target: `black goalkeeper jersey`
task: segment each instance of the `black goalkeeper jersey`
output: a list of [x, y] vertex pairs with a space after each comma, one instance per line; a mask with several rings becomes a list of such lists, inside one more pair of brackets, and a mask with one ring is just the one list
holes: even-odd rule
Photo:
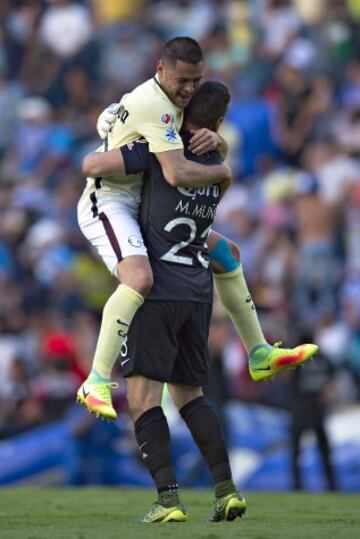
[[[147, 299], [152, 300], [170, 300], [193, 301], [204, 303], [211, 303], [213, 298], [213, 288], [206, 241], [209, 230], [213, 222], [217, 205], [220, 199], [220, 188], [218, 184], [199, 188], [172, 187], [164, 178], [161, 167], [155, 155], [149, 152], [148, 143], [138, 141], [121, 148], [127, 174], [133, 174], [144, 171], [139, 220], [154, 275], [154, 285]], [[186, 149], [192, 135], [185, 132], [182, 136], [186, 158], [207, 165], [213, 165], [221, 162], [217, 152], [210, 152], [202, 156], [197, 156]]]

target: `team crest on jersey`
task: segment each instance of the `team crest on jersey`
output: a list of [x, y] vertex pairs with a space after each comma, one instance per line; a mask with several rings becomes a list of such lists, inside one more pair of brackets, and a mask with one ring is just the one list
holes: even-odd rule
[[167, 113], [163, 113], [161, 117], [162, 124], [163, 123], [167, 125], [174, 122], [174, 116]]

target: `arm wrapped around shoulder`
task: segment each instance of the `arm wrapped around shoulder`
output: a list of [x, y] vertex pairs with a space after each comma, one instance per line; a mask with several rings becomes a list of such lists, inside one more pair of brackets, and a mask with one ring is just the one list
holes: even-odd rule
[[231, 183], [232, 179], [232, 171], [226, 164], [205, 165], [188, 160], [184, 156], [182, 150], [174, 150], [165, 152], [157, 153], [156, 155], [161, 165], [164, 176], [167, 182], [174, 187], [200, 187], [223, 182], [227, 182]]

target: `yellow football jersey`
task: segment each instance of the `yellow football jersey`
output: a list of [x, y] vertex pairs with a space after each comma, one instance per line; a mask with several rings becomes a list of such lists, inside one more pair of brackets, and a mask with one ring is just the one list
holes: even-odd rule
[[181, 127], [183, 119], [183, 110], [174, 105], [161, 88], [156, 76], [136, 88], [130, 93], [122, 97], [120, 110], [114, 123], [110, 130], [108, 137], [109, 149], [117, 148], [142, 136], [149, 142], [149, 152], [155, 153], [184, 148], [178, 132]]
[[[143, 136], [148, 141], [150, 153], [158, 153], [178, 149], [183, 149], [183, 144], [179, 133], [183, 120], [183, 110], [179, 108], [170, 100], [162, 89], [156, 76], [155, 76], [122, 97], [120, 109], [110, 129], [107, 140], [97, 151], [105, 151], [118, 148]], [[135, 176], [114, 175], [102, 179], [101, 183], [103, 191], [115, 191], [129, 202], [139, 202], [142, 181], [141, 176]], [[88, 179], [88, 183], [93, 184], [92, 179]]]

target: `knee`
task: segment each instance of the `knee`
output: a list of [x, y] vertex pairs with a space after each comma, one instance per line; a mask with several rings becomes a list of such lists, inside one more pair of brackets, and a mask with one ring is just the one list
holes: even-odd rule
[[153, 285], [153, 275], [152, 271], [150, 267], [143, 267], [139, 266], [141, 267], [136, 267], [131, 270], [125, 273], [118, 273], [118, 278], [120, 283], [124, 284], [139, 293], [141, 296], [146, 297], [150, 292]]
[[134, 274], [131, 278], [132, 282], [132, 286], [130, 286], [145, 298], [150, 292], [153, 285], [153, 275], [151, 269], [145, 268], [137, 268]]
[[128, 407], [131, 418], [135, 421], [150, 409], [160, 405], [162, 392], [159, 384], [155, 387], [144, 387], [141, 380], [139, 384], [135, 377], [131, 377], [127, 379], [127, 395]]
[[185, 406], [190, 403], [194, 401], [203, 395], [202, 389], [199, 387], [192, 387], [182, 386], [175, 384], [168, 384], [168, 388], [172, 399], [176, 407], [179, 411]]

